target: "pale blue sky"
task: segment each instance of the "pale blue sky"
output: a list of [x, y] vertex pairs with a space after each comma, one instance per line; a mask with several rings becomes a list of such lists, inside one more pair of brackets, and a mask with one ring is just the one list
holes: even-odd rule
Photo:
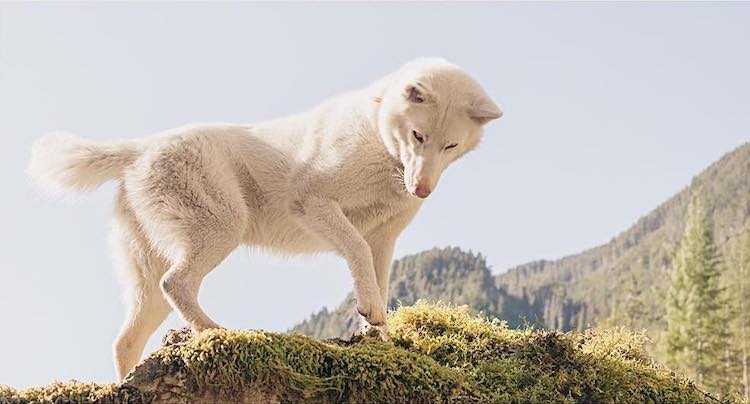
[[[23, 175], [31, 141], [48, 130], [63, 129], [94, 139], [139, 136], [194, 121], [254, 121], [299, 111], [334, 93], [362, 86], [416, 56], [442, 56], [463, 66], [477, 78], [507, 114], [489, 126], [481, 148], [448, 169], [438, 188], [397, 244], [397, 257], [436, 246], [455, 245], [482, 252], [496, 271], [534, 259], [560, 257], [606, 241], [690, 182], [691, 177], [728, 151], [750, 139], [750, 4], [646, 3], [503, 3], [499, 4], [275, 5], [245, 4], [76, 5], [0, 4], [0, 183], [4, 186], [0, 207], [0, 382], [20, 387], [68, 379], [110, 381], [114, 379], [110, 348], [124, 315], [107, 243], [113, 188], [112, 183], [72, 204], [38, 198]], [[351, 288], [348, 271], [339, 259], [329, 256], [288, 260], [239, 250], [207, 278], [200, 296], [206, 311], [225, 327], [283, 330], [321, 307], [336, 305]], [[180, 325], [173, 315], [165, 326]], [[163, 328], [148, 347], [154, 348]]]

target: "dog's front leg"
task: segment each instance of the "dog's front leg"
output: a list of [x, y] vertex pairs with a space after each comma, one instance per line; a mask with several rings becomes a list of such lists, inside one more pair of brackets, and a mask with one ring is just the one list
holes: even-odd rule
[[371, 248], [377, 281], [380, 288], [381, 298], [384, 305], [388, 308], [390, 281], [390, 273], [395, 244], [396, 240], [405, 227], [414, 216], [416, 209], [408, 209], [396, 215], [367, 234], [365, 238]]
[[390, 273], [395, 241], [395, 235], [384, 232], [376, 232], [371, 236], [366, 238], [372, 252], [374, 268], [378, 285], [380, 290], [381, 298], [382, 302], [385, 306], [387, 312]]
[[[387, 314], [388, 304], [389, 281], [391, 265], [395, 241], [395, 238], [389, 234], [381, 234], [379, 233], [375, 238], [365, 237], [370, 246], [372, 254], [375, 273], [383, 306]], [[389, 332], [386, 326], [379, 327], [381, 338], [389, 339]], [[366, 332], [368, 325], [362, 321], [357, 332], [362, 333]]]
[[316, 196], [311, 196], [293, 201], [291, 210], [305, 227], [329, 244], [334, 251], [346, 260], [352, 274], [358, 311], [368, 323], [378, 326], [385, 324], [385, 305], [382, 300], [374, 269], [372, 252], [368, 244], [346, 217], [337, 203], [329, 199]]

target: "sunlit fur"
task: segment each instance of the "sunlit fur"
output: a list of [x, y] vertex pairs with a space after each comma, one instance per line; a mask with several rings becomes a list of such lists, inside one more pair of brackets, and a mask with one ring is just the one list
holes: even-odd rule
[[[418, 181], [433, 190], [446, 166], [476, 146], [484, 123], [502, 114], [477, 83], [456, 66], [439, 59], [420, 59], [363, 89], [336, 96], [303, 113], [268, 122], [253, 124], [201, 124], [182, 127], [139, 139], [98, 143], [59, 133], [45, 136], [34, 143], [29, 171], [35, 181], [49, 191], [89, 191], [107, 180], [119, 180], [115, 212], [114, 240], [128, 280], [128, 316], [114, 345], [117, 374], [120, 379], [136, 364], [149, 337], [173, 308], [195, 331], [219, 326], [199, 307], [197, 296], [202, 279], [240, 244], [265, 249], [286, 255], [333, 251], [345, 259], [352, 273], [358, 310], [371, 325], [384, 325], [388, 279], [395, 240], [420, 207], [422, 200], [414, 195]], [[414, 140], [413, 129], [425, 135], [424, 145]], [[454, 149], [444, 150], [446, 145], [456, 143]]]

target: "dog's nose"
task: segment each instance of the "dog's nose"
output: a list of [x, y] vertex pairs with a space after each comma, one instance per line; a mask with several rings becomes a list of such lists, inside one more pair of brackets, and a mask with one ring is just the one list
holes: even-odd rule
[[431, 194], [431, 190], [428, 185], [423, 184], [419, 183], [421, 184], [418, 184], [415, 190], [415, 194], [420, 198], [426, 198]]

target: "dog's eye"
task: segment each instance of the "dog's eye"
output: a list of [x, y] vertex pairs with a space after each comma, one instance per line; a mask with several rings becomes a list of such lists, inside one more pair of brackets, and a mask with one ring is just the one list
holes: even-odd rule
[[420, 144], [424, 142], [424, 138], [423, 135], [414, 130], [413, 129], [412, 133], [414, 137]]
[[448, 150], [454, 148], [459, 144], [455, 143], [453, 144], [447, 145], [444, 149], [444, 150]]
[[420, 92], [414, 86], [410, 86], [408, 92], [408, 99], [413, 102], [416, 103], [422, 103], [424, 102], [424, 98]]

